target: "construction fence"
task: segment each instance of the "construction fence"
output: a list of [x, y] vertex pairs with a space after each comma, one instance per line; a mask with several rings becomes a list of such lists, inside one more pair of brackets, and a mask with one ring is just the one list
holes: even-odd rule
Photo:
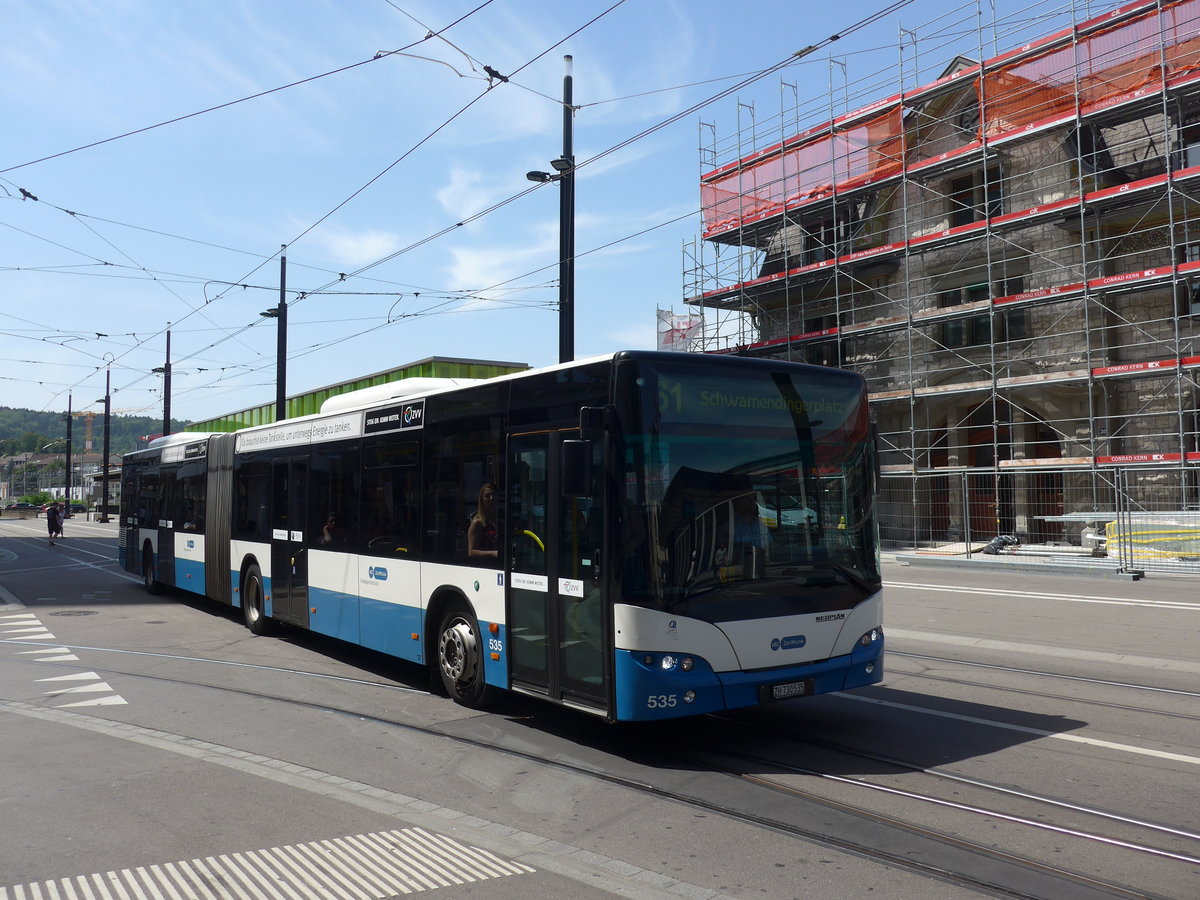
[[1052, 563], [1075, 563], [1127, 573], [1167, 573], [1200, 575], [1200, 469], [1194, 466], [1137, 467], [991, 469], [908, 474], [883, 473], [880, 494], [880, 537], [885, 551], [925, 556], [970, 558], [1015, 557]]

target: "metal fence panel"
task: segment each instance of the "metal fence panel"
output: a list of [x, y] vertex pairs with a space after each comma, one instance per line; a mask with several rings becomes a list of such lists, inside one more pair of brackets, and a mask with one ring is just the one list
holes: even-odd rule
[[910, 475], [883, 474], [880, 496], [880, 534], [885, 549], [926, 555], [971, 558], [977, 555], [1018, 556], [1031, 560], [1087, 562], [1125, 572], [1169, 572], [1200, 575], [1200, 468], [1143, 466], [1061, 469], [1038, 467], [1016, 469], [960, 470]]

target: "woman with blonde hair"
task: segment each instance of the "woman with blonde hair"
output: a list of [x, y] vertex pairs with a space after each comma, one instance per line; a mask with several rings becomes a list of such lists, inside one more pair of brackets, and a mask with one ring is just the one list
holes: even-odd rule
[[480, 487], [477, 509], [471, 520], [467, 533], [468, 555], [472, 558], [498, 558], [498, 525], [496, 511], [496, 485], [491, 482], [486, 482]]

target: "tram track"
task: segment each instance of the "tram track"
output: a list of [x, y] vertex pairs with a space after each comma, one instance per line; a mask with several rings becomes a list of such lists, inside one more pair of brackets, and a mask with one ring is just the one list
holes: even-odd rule
[[[1154, 695], [1200, 701], [1200, 692], [1195, 691], [1035, 670], [1025, 668], [904, 652], [888, 649], [888, 660], [899, 658], [939, 665], [954, 666], [1021, 677], [1031, 677], [1102, 688], [1115, 688]], [[1073, 703], [1143, 714], [1149, 714], [1187, 721], [1200, 721], [1200, 715], [1148, 707], [1133, 703], [1121, 703], [1072, 695], [1066, 698], [1057, 693], [1007, 685], [1003, 691], [1010, 696], [1014, 694], [1058, 701], [1068, 700]], [[889, 670], [893, 675], [990, 690], [998, 689], [995, 682], [932, 673], [928, 671], [900, 671], [893, 667]]]
[[[1102, 845], [1117, 854], [1123, 851], [1178, 865], [1190, 873], [1200, 867], [1200, 833], [1115, 811], [926, 766], [788, 730], [762, 727], [733, 717], [716, 716], [737, 723], [739, 729], [753, 728], [763, 744], [781, 739], [796, 747], [810, 747], [850, 759], [893, 768], [892, 776], [855, 777], [832, 773], [836, 765], [820, 767], [799, 765], [784, 758], [722, 748], [705, 757], [710, 766], [723, 765], [730, 774], [781, 793], [840, 808], [852, 808], [858, 814], [885, 819], [896, 828], [924, 830], [913, 820], [885, 816], [867, 802], [846, 803], [844, 789], [916, 802], [937, 811], [948, 810], [979, 819], [1082, 842]], [[1026, 866], [1047, 870], [1080, 883], [1101, 883], [1118, 896], [1142, 896], [1141, 890], [1059, 865], [1013, 853]], [[915, 789], [887, 782], [906, 782], [912, 774], [948, 785], [944, 790]], [[836, 791], [804, 788], [761, 772], [793, 774], [807, 784], [837, 785]], [[939, 839], [957, 844], [963, 839], [942, 827], [926, 829]], [[998, 800], [966, 802], [960, 796], [965, 789]], [[1090, 828], [1068, 823], [1071, 818], [1097, 823]], [[1032, 808], [1019, 814], [1012, 810], [1022, 803]], [[1122, 870], [1120, 860], [1111, 860], [1110, 869]], [[722, 763], [722, 757], [740, 764], [736, 768]], [[970, 842], [966, 846], [979, 851], [979, 843]], [[989, 846], [984, 853], [998, 852]]]
[[[1166, 900], [1168, 895], [1144, 891], [1111, 878], [1098, 877], [881, 811], [875, 799], [850, 802], [763, 774], [766, 770], [840, 785], [922, 804], [944, 803], [944, 798], [891, 788], [739, 750], [720, 749], [705, 753], [673, 754], [658, 746], [647, 752], [639, 742], [634, 765], [625, 771], [617, 760], [630, 754], [626, 745], [634, 732], [636, 741], [647, 729], [613, 728], [590, 722], [570, 722], [565, 740], [600, 749], [615, 761], [607, 767], [582, 763], [564, 754], [528, 750], [528, 729], [516, 735], [495, 727], [495, 715], [473, 716], [438, 725], [422, 725], [347, 704], [334, 705], [274, 691], [119, 668], [94, 668], [108, 676], [123, 676], [238, 695], [374, 723], [452, 741], [540, 764], [791, 836], [933, 877], [948, 883], [1011, 898], [1136, 898]], [[1200, 866], [1200, 858], [1101, 834], [1015, 816], [1008, 811], [957, 803], [956, 812], [1041, 829], [1082, 840], [1099, 841], [1116, 850], [1150, 854], [1185, 866]], [[388, 682], [225, 660], [78, 645], [71, 649], [148, 655], [163, 659], [272, 670], [286, 676], [332, 680], [363, 687], [423, 694], [420, 690]], [[760, 734], [927, 774], [984, 790], [1001, 791], [998, 786], [950, 775], [785, 731], [758, 729]], [[699, 763], [707, 792], [674, 784], [677, 772], [695, 770]], [[753, 795], [734, 803], [715, 779], [730, 779], [753, 788]], [[1125, 826], [1145, 828], [1189, 840], [1200, 840], [1199, 836], [1155, 824], [1124, 819]], [[1011, 789], [1025, 801], [1040, 801], [1063, 808], [1066, 804]], [[1116, 815], [1069, 805], [1075, 814]], [[508, 718], [527, 724], [537, 713]], [[708, 731], [703, 719], [688, 724]], [[549, 733], [560, 731], [562, 723], [556, 719]], [[777, 798], [764, 803], [764, 794]]]

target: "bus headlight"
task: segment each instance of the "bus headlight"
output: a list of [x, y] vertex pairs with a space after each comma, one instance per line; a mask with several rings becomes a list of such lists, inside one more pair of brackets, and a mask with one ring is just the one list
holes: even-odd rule
[[683, 699], [686, 704], [690, 704], [694, 702], [696, 698], [695, 691], [689, 690], [683, 694]]
[[860, 646], [864, 647], [868, 647], [882, 638], [882, 634], [881, 629], [875, 628], [864, 634], [860, 637], [859, 642]]
[[661, 663], [662, 669], [667, 670], [674, 669], [677, 664], [677, 658], [668, 654], [663, 656]]
[[694, 660], [690, 657], [686, 657], [681, 660], [680, 666], [682, 670], [686, 672], [691, 671], [694, 667]]

